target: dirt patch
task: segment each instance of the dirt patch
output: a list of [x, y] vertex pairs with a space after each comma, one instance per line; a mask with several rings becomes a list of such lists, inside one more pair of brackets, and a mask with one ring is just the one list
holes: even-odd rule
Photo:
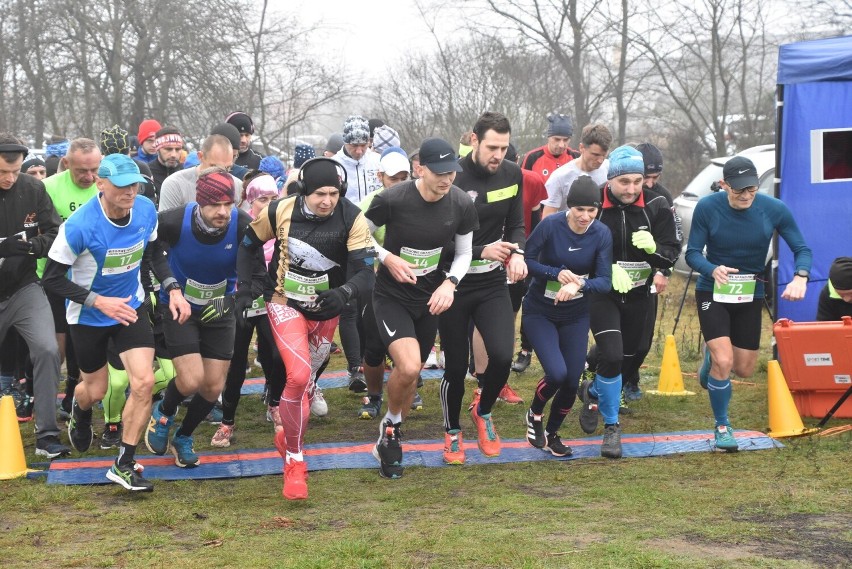
[[713, 560], [734, 561], [751, 557], [762, 557], [760, 548], [748, 545], [722, 544], [694, 536], [687, 538], [674, 538], [649, 540], [645, 543], [653, 549], [667, 553], [683, 555], [702, 560]]

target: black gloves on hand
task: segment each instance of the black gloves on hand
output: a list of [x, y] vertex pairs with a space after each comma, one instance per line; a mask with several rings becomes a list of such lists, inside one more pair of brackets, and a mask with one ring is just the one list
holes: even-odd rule
[[333, 317], [339, 315], [348, 301], [349, 301], [353, 294], [352, 288], [345, 284], [339, 287], [321, 292], [318, 296], [316, 302], [322, 314], [329, 317]]
[[7, 238], [0, 243], [0, 257], [22, 256], [30, 254], [32, 251], [32, 244], [22, 239], [21, 236], [16, 234]]

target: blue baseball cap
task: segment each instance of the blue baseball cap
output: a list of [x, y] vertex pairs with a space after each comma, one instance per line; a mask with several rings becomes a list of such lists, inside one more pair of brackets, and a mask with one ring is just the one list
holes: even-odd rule
[[98, 171], [98, 177], [106, 179], [117, 187], [125, 187], [137, 183], [145, 184], [146, 180], [141, 174], [138, 166], [133, 159], [126, 155], [122, 154], [111, 154], [102, 158]]

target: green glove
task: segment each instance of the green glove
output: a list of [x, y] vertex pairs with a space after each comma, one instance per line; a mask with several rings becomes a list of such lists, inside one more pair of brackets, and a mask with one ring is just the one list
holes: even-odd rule
[[636, 247], [644, 250], [646, 253], [651, 254], [655, 252], [657, 247], [651, 232], [643, 230], [632, 233], [632, 244]]
[[626, 293], [631, 290], [633, 282], [626, 270], [617, 264], [612, 264], [612, 285], [613, 289], [620, 293]]
[[230, 313], [234, 305], [234, 299], [231, 295], [227, 297], [218, 297], [211, 300], [203, 310], [201, 313], [201, 319], [202, 323], [208, 323], [219, 319]]

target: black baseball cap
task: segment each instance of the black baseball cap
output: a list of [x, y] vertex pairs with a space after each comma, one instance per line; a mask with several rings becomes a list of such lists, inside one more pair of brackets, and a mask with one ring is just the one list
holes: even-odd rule
[[723, 169], [723, 180], [735, 190], [740, 190], [747, 187], [758, 186], [759, 182], [757, 171], [753, 162], [748, 158], [741, 156], [735, 156], [725, 163]]
[[446, 140], [439, 138], [427, 138], [422, 141], [419, 152], [420, 165], [429, 168], [433, 173], [442, 174], [455, 171], [456, 172], [463, 171], [457, 160], [454, 149]]

